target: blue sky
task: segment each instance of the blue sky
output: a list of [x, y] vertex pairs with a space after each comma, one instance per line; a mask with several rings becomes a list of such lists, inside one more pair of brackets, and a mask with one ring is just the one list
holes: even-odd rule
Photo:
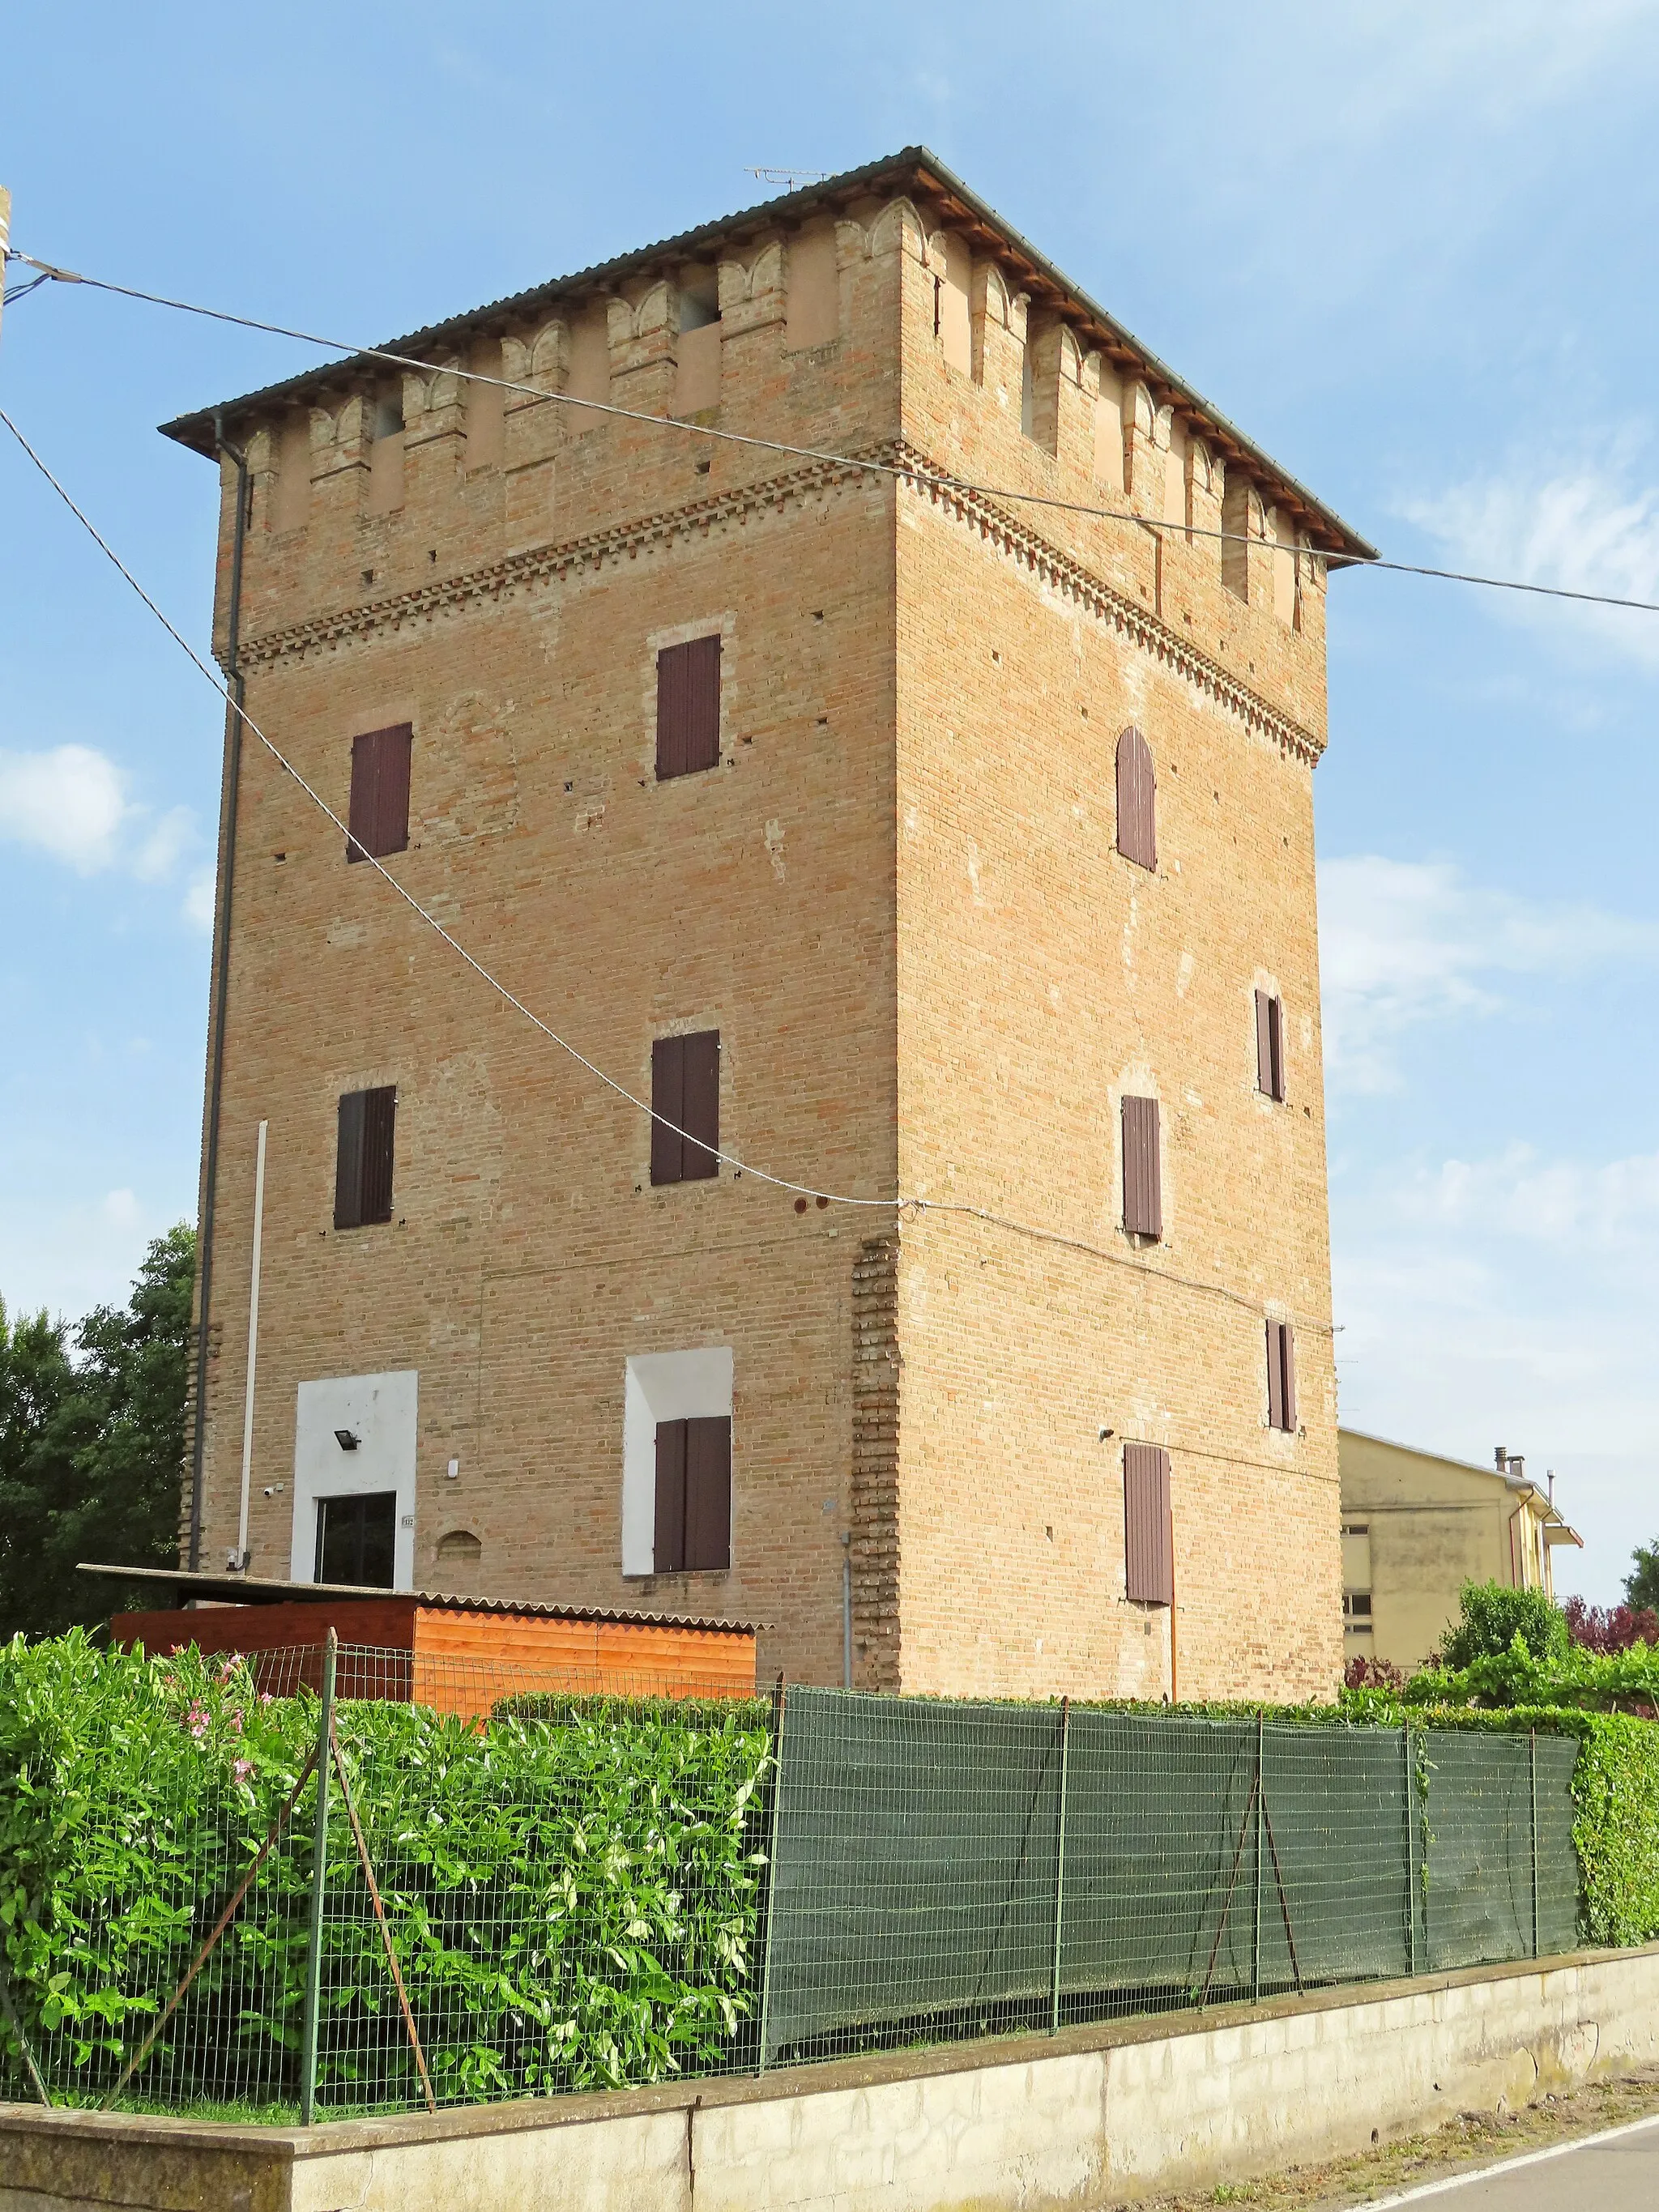
[[[1659, 47], [1656, 0], [1401, 0], [1369, 8], [976, 4], [586, 10], [408, 3], [248, 18], [161, 1], [24, 12], [10, 25], [0, 177], [15, 192], [14, 244], [67, 265], [371, 342], [750, 203], [755, 164], [834, 170], [922, 140], [1297, 475], [1391, 555], [1659, 599], [1653, 121]], [[1656, 1132], [1659, 617], [1601, 615], [1399, 577], [1347, 574], [1331, 588], [1332, 745], [1317, 777], [1340, 1411], [1349, 1424], [1486, 1462], [1498, 1441], [1548, 1468], [1589, 1548], [1559, 1562], [1590, 1596], [1615, 1596], [1632, 1542], [1659, 1535], [1659, 1132]], [[207, 689], [10, 452], [0, 451], [0, 1295], [73, 1313], [121, 1295], [149, 1235], [194, 1211], [220, 720]], [[55, 286], [9, 309], [0, 341], [0, 398], [193, 640], [206, 639], [215, 494], [212, 471], [154, 435], [157, 421], [304, 366], [296, 347]]]

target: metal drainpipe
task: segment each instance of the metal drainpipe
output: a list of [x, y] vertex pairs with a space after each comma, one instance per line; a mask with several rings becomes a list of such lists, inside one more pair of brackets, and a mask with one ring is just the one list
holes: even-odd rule
[[204, 1152], [203, 1200], [198, 1242], [198, 1322], [188, 1565], [192, 1571], [200, 1567], [204, 1498], [207, 1373], [210, 1339], [210, 1298], [232, 904], [236, 840], [244, 686], [240, 667], [240, 611], [250, 476], [245, 453], [223, 438], [221, 415], [215, 413], [216, 453], [229, 457], [238, 474], [228, 614], [226, 671], [230, 698], [222, 834], [223, 864], [220, 894]]

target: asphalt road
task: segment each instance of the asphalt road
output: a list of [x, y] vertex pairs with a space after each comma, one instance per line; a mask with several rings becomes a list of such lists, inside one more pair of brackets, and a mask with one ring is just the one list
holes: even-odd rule
[[[1426, 2212], [1659, 2212], [1659, 2117], [1590, 2137], [1582, 2143], [1525, 2154], [1488, 2169], [1429, 2184], [1370, 2202], [1370, 2212], [1383, 2212], [1383, 2207], [1422, 2205]], [[1356, 2206], [1368, 2201], [1354, 2197], [1345, 2201]]]

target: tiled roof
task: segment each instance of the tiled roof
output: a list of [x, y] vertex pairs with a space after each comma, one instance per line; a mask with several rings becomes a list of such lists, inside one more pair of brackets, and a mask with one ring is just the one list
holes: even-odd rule
[[692, 1618], [663, 1613], [553, 1604], [365, 1586], [326, 1584], [178, 1569], [81, 1563], [77, 1571], [173, 1589], [179, 1598], [212, 1598], [228, 1604], [262, 1605], [337, 1601], [396, 1600], [436, 1610], [480, 1612], [505, 1617], [676, 1628], [708, 1632], [753, 1633], [764, 1624], [719, 1618]]

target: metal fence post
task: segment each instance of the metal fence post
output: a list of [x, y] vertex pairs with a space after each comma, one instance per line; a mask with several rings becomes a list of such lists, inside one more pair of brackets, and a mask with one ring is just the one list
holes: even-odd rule
[[1534, 1959], [1540, 1955], [1540, 1877], [1538, 1831], [1536, 1732], [1529, 1729], [1529, 1784], [1531, 1881], [1531, 1953]]
[[313, 2122], [321, 1997], [322, 1936], [326, 1885], [326, 1858], [331, 1752], [337, 1656], [337, 1632], [329, 1629], [324, 1651], [317, 1765], [317, 1800], [313, 1832], [313, 1868], [310, 1904], [301, 2051], [301, 2122], [307, 2126]]
[[1050, 2032], [1056, 2034], [1060, 2023], [1062, 1936], [1063, 1933], [1064, 1876], [1067, 1800], [1069, 1735], [1069, 1697], [1062, 1697], [1060, 1714], [1055, 1897], [1050, 2009]]
[[1259, 1711], [1255, 1785], [1255, 1816], [1252, 1975], [1253, 2001], [1259, 2002], [1261, 1995], [1261, 1948], [1263, 1838], [1265, 1803], [1264, 1782], [1265, 1714]]
[[767, 1895], [759, 2021], [759, 2045], [757, 2072], [764, 2073], [767, 2065], [771, 1984], [776, 1919], [778, 1853], [783, 1779], [784, 1732], [787, 1711], [787, 1686], [781, 1671], [778, 1678], [775, 1698], [774, 1758], [774, 1783], [767, 1874]]
[[1404, 1769], [1404, 1808], [1406, 1832], [1407, 1894], [1408, 1973], [1414, 1976], [1419, 1970], [1418, 1946], [1419, 1884], [1416, 1862], [1417, 1812], [1416, 1776], [1410, 1723], [1402, 1729], [1402, 1753]]

